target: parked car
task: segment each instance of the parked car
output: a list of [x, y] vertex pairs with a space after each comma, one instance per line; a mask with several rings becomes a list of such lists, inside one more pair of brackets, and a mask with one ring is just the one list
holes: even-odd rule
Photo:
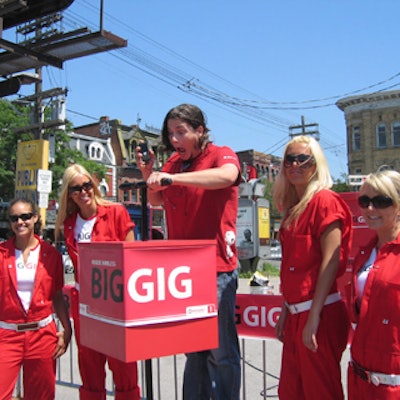
[[62, 254], [63, 263], [64, 267], [64, 273], [69, 274], [73, 274], [74, 272], [74, 267], [69, 255], [67, 249], [66, 245], [63, 243], [59, 243], [56, 247], [58, 251]]
[[270, 258], [273, 259], [280, 260], [282, 257], [282, 251], [281, 246], [279, 241], [275, 240], [271, 240], [270, 247]]

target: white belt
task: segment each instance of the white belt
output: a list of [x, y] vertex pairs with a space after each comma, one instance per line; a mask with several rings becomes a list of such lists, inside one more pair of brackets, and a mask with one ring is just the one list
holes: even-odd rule
[[[286, 307], [287, 307], [291, 314], [297, 314], [306, 311], [310, 310], [312, 305], [312, 300], [302, 302], [293, 304], [289, 304], [285, 302]], [[341, 296], [339, 292], [335, 293], [333, 293], [327, 296], [324, 305], [328, 305], [337, 302], [341, 300]]]
[[383, 385], [396, 386], [400, 386], [400, 375], [388, 374], [379, 373], [373, 372], [368, 372], [369, 376], [369, 382], [376, 386]]
[[10, 323], [2, 321], [0, 321], [0, 328], [17, 331], [18, 332], [30, 331], [37, 330], [50, 324], [53, 320], [53, 316], [52, 314], [47, 317], [39, 321], [23, 323]]
[[400, 375], [390, 374], [379, 373], [366, 370], [355, 362], [350, 360], [350, 365], [352, 366], [354, 373], [362, 379], [376, 386], [382, 385], [395, 386], [400, 386]]

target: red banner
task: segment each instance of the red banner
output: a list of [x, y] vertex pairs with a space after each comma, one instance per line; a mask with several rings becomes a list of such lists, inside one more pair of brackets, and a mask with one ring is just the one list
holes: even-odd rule
[[283, 297], [279, 295], [239, 294], [236, 295], [236, 322], [239, 336], [245, 337], [262, 338], [276, 338], [275, 331], [275, 326], [281, 312], [281, 308], [283, 303]]

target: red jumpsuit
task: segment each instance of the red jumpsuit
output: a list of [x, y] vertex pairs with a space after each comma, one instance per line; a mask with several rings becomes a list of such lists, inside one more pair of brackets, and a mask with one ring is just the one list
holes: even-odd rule
[[[0, 399], [10, 399], [21, 367], [24, 369], [23, 380], [25, 400], [52, 400], [55, 396], [55, 375], [56, 365], [53, 356], [57, 344], [56, 327], [54, 320], [47, 325], [36, 330], [18, 332], [14, 330], [0, 328]], [[64, 281], [62, 258], [59, 252], [47, 242], [39, 239], [40, 251], [31, 302], [29, 309], [26, 313], [17, 292], [17, 283], [15, 259], [15, 239], [13, 238], [0, 244], [0, 321], [17, 324], [41, 321], [53, 314], [52, 302], [55, 292], [62, 289]]]
[[[313, 352], [305, 347], [302, 340], [302, 334], [309, 312], [305, 311], [297, 314], [288, 314], [284, 332], [281, 374], [278, 393], [281, 400], [338, 400], [343, 399], [343, 389], [341, 383], [341, 373], [340, 362], [342, 354], [346, 347], [349, 328], [349, 320], [344, 302], [339, 301], [332, 304], [323, 306], [317, 333], [318, 351]], [[338, 277], [344, 273], [350, 248], [351, 230], [351, 214], [345, 202], [334, 192], [324, 189], [315, 194], [297, 221], [297, 225], [293, 224], [287, 229], [282, 226], [280, 230], [280, 239], [282, 244], [281, 289], [285, 301], [290, 304], [295, 304], [313, 299], [322, 258], [320, 243], [320, 237], [327, 227], [335, 221], [341, 221], [342, 237]], [[339, 292], [336, 281], [330, 289], [329, 294]]]
[[[352, 310], [352, 318], [357, 324], [351, 346], [351, 358], [360, 366], [366, 370], [379, 373], [400, 375], [400, 234], [394, 241], [386, 243], [378, 250], [374, 265], [368, 275], [361, 301], [360, 310], [358, 314], [354, 306]], [[396, 386], [385, 385], [381, 384], [377, 386], [364, 380], [360, 376], [355, 374], [352, 367], [348, 368], [348, 400], [400, 400], [400, 385]], [[354, 261], [354, 271], [353, 288], [357, 287], [355, 283], [357, 274], [367, 260], [378, 240], [374, 238], [367, 246], [361, 248]], [[356, 304], [357, 292], [353, 290], [354, 295], [352, 304]]]
[[[115, 400], [140, 400], [140, 390], [138, 384], [137, 362], [126, 363], [105, 355], [80, 344], [79, 305], [79, 292], [73, 289], [71, 301], [75, 332], [78, 348], [78, 358], [79, 366], [82, 382], [80, 389], [80, 400], [106, 400], [105, 377], [105, 363], [108, 362], [109, 367], [112, 372], [115, 386]], [[134, 224], [131, 220], [127, 210], [121, 205], [115, 204], [108, 206], [102, 206], [98, 205], [96, 220], [92, 232], [91, 241], [124, 241], [129, 231], [134, 228]], [[76, 213], [67, 217], [64, 222], [64, 235], [68, 251], [75, 268], [75, 281], [79, 282], [77, 244], [74, 238], [74, 231], [77, 215]]]

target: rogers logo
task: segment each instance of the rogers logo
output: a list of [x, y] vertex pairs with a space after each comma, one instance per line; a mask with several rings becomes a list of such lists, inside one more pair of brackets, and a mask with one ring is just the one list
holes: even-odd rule
[[175, 268], [167, 275], [165, 268], [160, 267], [155, 270], [148, 268], [139, 269], [132, 273], [129, 279], [127, 288], [129, 295], [133, 301], [140, 303], [147, 303], [156, 300], [161, 301], [166, 300], [167, 291], [172, 297], [179, 299], [184, 299], [192, 297], [192, 279], [189, 278], [190, 274], [190, 266], [179, 266]]

